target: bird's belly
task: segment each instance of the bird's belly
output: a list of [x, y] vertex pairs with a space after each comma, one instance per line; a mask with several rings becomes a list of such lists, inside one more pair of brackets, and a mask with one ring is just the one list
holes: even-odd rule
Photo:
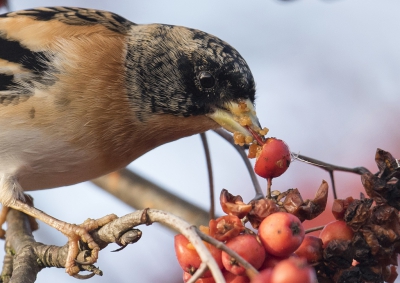
[[[7, 174], [16, 178], [24, 190], [35, 190], [69, 185], [92, 179], [119, 168], [109, 168], [109, 166], [104, 166], [104, 162], [98, 162], [98, 154], [87, 148], [79, 148], [58, 136], [50, 136], [38, 129], [22, 130], [9, 129], [5, 126], [0, 126], [0, 173]], [[116, 163], [112, 165], [118, 167]]]

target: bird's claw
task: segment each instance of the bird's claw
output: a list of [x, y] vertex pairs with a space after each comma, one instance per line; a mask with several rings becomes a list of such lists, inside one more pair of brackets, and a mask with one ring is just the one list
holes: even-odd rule
[[[63, 233], [68, 237], [68, 241], [69, 247], [65, 267], [68, 274], [75, 277], [81, 269], [76, 264], [86, 265], [91, 265], [97, 261], [100, 248], [96, 242], [94, 241], [89, 232], [98, 228], [112, 221], [118, 217], [113, 214], [101, 218], [97, 220], [88, 219], [80, 225], [69, 224], [63, 229]], [[83, 253], [84, 256], [77, 258], [79, 251], [79, 240], [85, 243], [90, 251], [90, 255], [87, 254], [88, 252]]]
[[124, 245], [119, 248], [115, 250], [111, 251], [112, 252], [118, 252], [126, 248], [128, 245]]
[[[80, 271], [88, 271], [91, 273], [83, 275], [78, 273], [71, 276], [75, 277], [73, 278], [82, 279], [89, 279], [96, 275], [98, 275], [102, 276], [103, 274], [103, 272], [98, 268], [93, 265], [83, 261], [75, 260], [75, 264], [76, 263], [80, 265]], [[81, 252], [80, 255], [82, 254]], [[86, 250], [85, 252], [87, 252]]]
[[84, 280], [89, 279], [96, 275], [96, 273], [92, 272], [92, 273], [85, 275], [78, 274], [74, 274], [72, 275], [74, 278]]

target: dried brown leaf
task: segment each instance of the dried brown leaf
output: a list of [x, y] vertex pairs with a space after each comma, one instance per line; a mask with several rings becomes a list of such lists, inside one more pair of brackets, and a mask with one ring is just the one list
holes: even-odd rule
[[384, 180], [377, 177], [377, 176], [370, 173], [366, 173], [361, 176], [362, 183], [368, 196], [372, 198], [378, 205], [386, 203], [396, 208], [396, 209], [400, 209], [400, 181], [397, 179], [393, 179], [388, 182]]
[[400, 165], [398, 161], [388, 152], [378, 148], [376, 152], [375, 159], [377, 165], [379, 169], [379, 173], [377, 177], [383, 179], [385, 179], [389, 177], [399, 177], [398, 173], [400, 173], [399, 171]]
[[221, 207], [224, 212], [229, 215], [234, 215], [240, 218], [244, 217], [249, 213], [252, 208], [252, 204], [246, 204], [244, 203], [242, 198], [240, 195], [236, 196], [234, 196], [227, 191], [228, 190], [224, 189], [221, 192], [220, 197], [220, 201]]
[[323, 254], [325, 262], [327, 263], [329, 268], [333, 270], [349, 268], [351, 266], [354, 255], [354, 251], [351, 245], [351, 241], [347, 240], [338, 240], [336, 239], [329, 242], [324, 249], [324, 253]]
[[374, 266], [366, 266], [360, 265], [360, 270], [362, 277], [361, 281], [359, 282], [364, 282], [379, 283], [383, 283], [382, 268], [380, 265]]
[[391, 229], [382, 227], [382, 226], [372, 224], [371, 226], [370, 224], [371, 229], [378, 240], [380, 245], [387, 247], [390, 247], [395, 241], [399, 240], [399, 238], [397, 234]]
[[379, 251], [380, 249], [380, 245], [378, 240], [375, 234], [369, 229], [363, 228], [365, 229], [360, 229], [361, 234], [362, 233], [365, 240], [367, 244], [370, 248], [371, 252], [372, 255], [376, 255]]
[[371, 249], [364, 238], [363, 234], [361, 232], [357, 232], [353, 237], [352, 241], [352, 245], [354, 249], [354, 259], [358, 261], [360, 264], [367, 265], [374, 265], [378, 263], [377, 259], [372, 256]]
[[386, 200], [382, 194], [384, 194], [386, 189], [386, 181], [385, 181], [381, 179], [369, 172], [365, 172], [361, 177], [361, 181], [368, 196], [376, 201], [377, 204], [386, 203]]
[[359, 283], [361, 280], [361, 273], [359, 267], [355, 266], [352, 266], [352, 267], [345, 269], [341, 269], [337, 271], [333, 277], [335, 283]]
[[349, 226], [355, 231], [359, 230], [365, 223], [369, 220], [371, 212], [370, 213], [370, 208], [374, 200], [366, 198], [362, 200], [354, 200], [348, 207], [346, 211], [344, 216], [344, 220], [347, 224]]
[[333, 201], [332, 208], [332, 213], [336, 220], [343, 220], [345, 213], [349, 205], [354, 201], [353, 197], [350, 196], [345, 199], [336, 199]]
[[308, 199], [304, 202], [298, 189], [293, 189], [289, 191], [285, 198], [283, 202], [283, 207], [287, 212], [292, 214], [298, 217], [301, 221], [314, 219], [324, 211], [326, 207], [328, 194], [328, 185], [326, 181], [323, 181], [318, 190], [313, 200]]
[[297, 216], [299, 213], [300, 205], [301, 207], [304, 203], [300, 193], [297, 188], [295, 189], [291, 189], [287, 191], [286, 196], [283, 202], [283, 208], [289, 213], [293, 214]]
[[278, 206], [275, 202], [274, 200], [270, 199], [262, 198], [264, 199], [250, 201], [251, 206], [252, 204], [252, 210], [248, 213], [247, 217], [253, 228], [258, 228], [262, 220], [264, 219], [271, 214], [280, 211], [279, 207]]

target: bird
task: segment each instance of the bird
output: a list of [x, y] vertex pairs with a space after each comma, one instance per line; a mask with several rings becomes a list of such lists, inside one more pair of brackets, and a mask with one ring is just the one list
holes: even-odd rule
[[75, 260], [78, 251], [78, 240], [86, 241], [93, 252], [87, 261], [92, 264], [97, 260], [99, 248], [88, 233], [93, 225], [75, 225], [57, 219], [36, 208], [25, 199], [24, 192], [71, 185], [92, 179], [122, 168], [145, 153], [163, 144], [185, 137], [221, 127], [231, 132], [238, 132], [244, 136], [262, 136], [262, 131], [255, 109], [255, 82], [248, 64], [235, 48], [217, 37], [197, 29], [165, 24], [136, 24], [112, 12], [73, 7], [44, 7], [12, 12], [0, 15], [0, 202], [3, 206], [21, 211], [55, 228], [68, 237], [69, 250], [65, 266], [67, 274], [74, 275], [80, 271]]

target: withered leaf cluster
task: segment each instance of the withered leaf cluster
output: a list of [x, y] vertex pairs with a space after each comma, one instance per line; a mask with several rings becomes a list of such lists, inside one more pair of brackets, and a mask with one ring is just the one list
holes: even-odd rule
[[303, 201], [300, 193], [297, 189], [289, 190], [282, 203], [282, 207], [284, 208], [286, 212], [290, 213], [298, 217], [302, 222], [306, 220], [311, 220], [315, 218], [319, 215], [325, 210], [327, 202], [328, 192], [328, 185], [326, 181], [323, 181], [316, 193], [314, 199], [310, 200], [310, 199]]
[[366, 192], [368, 196], [372, 199], [378, 204], [382, 204], [386, 203], [391, 206], [399, 210], [400, 208], [400, 165], [398, 160], [394, 158], [389, 152], [384, 151], [380, 149], [377, 149], [375, 160], [379, 169], [379, 172], [375, 174], [371, 174], [370, 172], [363, 174], [361, 180]]
[[313, 200], [308, 199], [304, 201], [298, 189], [290, 189], [287, 191], [276, 195], [271, 199], [264, 198], [256, 200], [252, 200], [249, 204], [245, 204], [240, 196], [232, 196], [226, 189], [222, 190], [220, 197], [220, 201], [223, 211], [229, 215], [234, 215], [240, 218], [246, 217], [254, 228], [258, 228], [262, 220], [271, 214], [279, 211], [288, 212], [298, 217], [301, 221], [314, 219], [324, 211], [327, 203], [328, 191], [328, 184], [324, 181], [323, 181]]
[[[353, 231], [354, 235], [351, 241], [339, 240], [331, 241], [324, 249], [323, 261], [316, 268], [320, 282], [394, 282], [397, 276], [396, 268], [398, 255], [400, 251], [400, 221], [399, 217], [400, 199], [400, 169], [399, 162], [388, 152], [378, 149], [375, 158], [379, 171], [375, 174], [368, 172], [362, 175], [361, 180], [367, 194], [370, 198], [366, 198], [362, 193], [360, 199], [354, 199], [350, 197], [340, 200], [335, 200], [332, 209], [333, 214], [337, 220], [344, 220]], [[357, 262], [355, 265], [353, 260]]]

